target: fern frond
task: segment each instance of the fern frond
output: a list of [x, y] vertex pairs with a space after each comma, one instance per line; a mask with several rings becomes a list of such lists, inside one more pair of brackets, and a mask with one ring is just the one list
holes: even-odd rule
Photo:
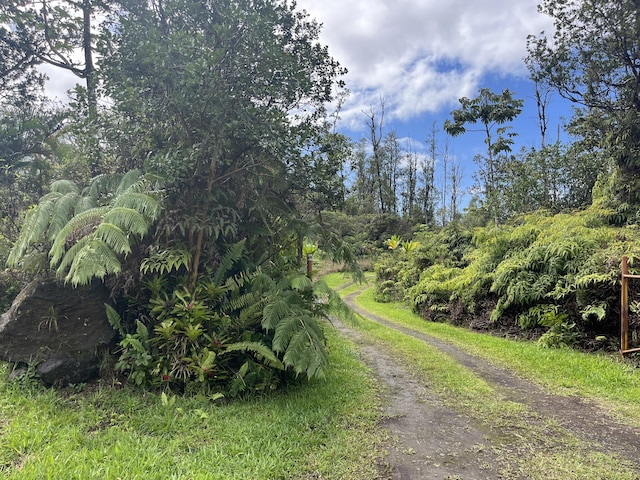
[[63, 195], [70, 194], [75, 194], [76, 196], [80, 194], [80, 191], [77, 185], [71, 180], [62, 179], [52, 182], [50, 186], [50, 191]]
[[275, 301], [271, 301], [264, 307], [262, 325], [265, 330], [274, 330], [284, 317], [290, 314], [291, 308], [286, 298], [278, 297]]
[[99, 174], [92, 179], [88, 188], [83, 191], [83, 196], [91, 198], [94, 203], [98, 205], [103, 197], [110, 192], [114, 191], [120, 181], [121, 176], [117, 175]]
[[105, 304], [107, 319], [109, 323], [120, 335], [124, 336], [124, 330], [122, 326], [122, 322], [121, 317], [117, 311], [109, 304]]
[[308, 379], [319, 377], [323, 377], [328, 365], [328, 354], [325, 346], [324, 335], [320, 326], [316, 321], [302, 321], [302, 328], [293, 335], [283, 358], [283, 362], [287, 367], [292, 367], [297, 374], [306, 373]]
[[49, 254], [51, 258], [50, 264], [54, 266], [58, 263], [64, 254], [65, 246], [69, 240], [72, 243], [78, 239], [87, 235], [92, 232], [95, 227], [101, 222], [107, 207], [97, 207], [86, 211], [72, 217], [67, 223], [58, 233], [51, 247]]
[[99, 206], [96, 200], [95, 200], [89, 196], [83, 196], [79, 197], [76, 205], [74, 209], [74, 216], [88, 210], [95, 208]]
[[305, 317], [297, 315], [298, 312], [288, 312], [292, 313], [281, 319], [276, 327], [272, 343], [273, 350], [278, 353], [286, 351], [293, 336], [303, 328]]
[[134, 169], [125, 173], [120, 180], [115, 192], [116, 196], [120, 196], [133, 185], [139, 182], [141, 177], [142, 173], [139, 169]]
[[298, 291], [309, 290], [312, 286], [312, 282], [310, 278], [304, 275], [297, 275], [291, 279], [291, 288]]
[[116, 207], [108, 210], [104, 216], [104, 222], [113, 223], [125, 231], [129, 232], [140, 237], [146, 235], [150, 227], [150, 224], [146, 218], [138, 211], [134, 209], [125, 207]]
[[241, 258], [246, 241], [244, 239], [232, 245], [221, 259], [212, 280], [217, 285], [221, 285], [224, 279], [234, 264]]
[[143, 215], [151, 221], [157, 220], [161, 210], [161, 206], [157, 199], [145, 192], [127, 191], [126, 193], [117, 197], [113, 203], [113, 208], [122, 207], [135, 210]]
[[[58, 263], [56, 274], [60, 278], [69, 267], [78, 253], [90, 242], [91, 238], [92, 237], [86, 236], [81, 238], [74, 244], [65, 252], [64, 251]], [[51, 262], [50, 267], [55, 267], [55, 263]]]
[[120, 273], [121, 269], [121, 264], [118, 258], [112, 249], [106, 243], [101, 240], [95, 238], [90, 241], [76, 254], [71, 263], [68, 273], [65, 278], [65, 282], [69, 281], [75, 286], [89, 284], [93, 278], [103, 278], [108, 274]]
[[114, 224], [103, 222], [96, 229], [93, 235], [98, 239], [104, 242], [118, 254], [126, 254], [131, 253], [131, 248], [126, 233]]
[[47, 238], [49, 241], [53, 241], [57, 235], [67, 223], [74, 213], [79, 198], [77, 192], [69, 192], [57, 198], [56, 202], [51, 211], [51, 218], [50, 218]]
[[237, 342], [232, 344], [226, 345], [225, 350], [217, 355], [219, 356], [233, 352], [244, 352], [242, 353], [252, 352], [259, 361], [270, 367], [284, 370], [285, 366], [276, 356], [273, 351], [263, 344], [259, 342]]

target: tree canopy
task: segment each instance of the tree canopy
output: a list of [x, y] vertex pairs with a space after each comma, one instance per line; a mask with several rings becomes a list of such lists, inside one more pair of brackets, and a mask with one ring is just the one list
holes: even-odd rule
[[544, 0], [539, 7], [539, 11], [553, 17], [555, 32], [551, 35], [544, 32], [528, 39], [528, 63], [534, 79], [543, 79], [556, 89], [562, 96], [588, 109], [586, 115], [578, 116], [578, 122], [589, 122], [588, 135], [600, 139], [597, 146], [606, 150], [614, 160], [619, 170], [620, 176], [614, 189], [619, 201], [637, 204], [640, 199], [640, 183], [638, 177], [640, 166], [640, 7], [636, 0], [621, 0], [613, 2], [602, 0], [583, 1], [579, 0]]

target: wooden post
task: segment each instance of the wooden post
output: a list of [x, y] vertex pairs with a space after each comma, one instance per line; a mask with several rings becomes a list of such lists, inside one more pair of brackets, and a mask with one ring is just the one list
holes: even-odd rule
[[307, 256], [307, 275], [310, 279], [312, 277], [313, 263], [313, 255], [312, 253], [308, 253]]
[[622, 268], [621, 291], [621, 353], [628, 351], [628, 330], [629, 320], [628, 313], [629, 315], [628, 302], [628, 256], [622, 256]]

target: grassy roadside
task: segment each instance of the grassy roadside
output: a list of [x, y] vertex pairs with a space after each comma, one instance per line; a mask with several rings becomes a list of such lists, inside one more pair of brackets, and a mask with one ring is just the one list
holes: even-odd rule
[[[498, 445], [495, 449], [501, 462], [502, 472], [505, 478], [575, 479], [637, 479], [637, 471], [624, 459], [595, 452], [587, 443], [576, 438], [556, 424], [543, 422], [524, 406], [505, 400], [480, 378], [454, 361], [449, 356], [410, 336], [362, 318], [358, 328], [417, 373], [452, 407], [479, 420], [487, 428], [488, 436]], [[522, 342], [516, 342], [480, 334], [442, 324], [427, 323], [399, 304], [378, 304], [373, 300], [372, 289], [368, 287], [357, 299], [357, 304], [366, 310], [401, 325], [454, 343], [473, 353], [523, 372], [537, 382], [565, 392], [589, 393], [609, 407], [621, 413], [635, 410], [635, 406], [625, 405], [611, 398], [624, 393], [626, 401], [632, 402], [636, 394], [634, 386], [628, 391], [620, 385], [632, 385], [638, 381], [638, 373], [605, 356], [594, 360], [589, 356], [566, 350], [550, 350]], [[329, 276], [324, 280], [335, 289], [342, 284], [340, 277]], [[571, 377], [558, 378], [559, 372], [575, 369]], [[558, 361], [563, 365], [557, 369], [552, 366]], [[610, 383], [606, 379], [619, 379]]]
[[[578, 394], [598, 401], [619, 418], [624, 418], [625, 423], [640, 427], [640, 369], [621, 361], [615, 354], [611, 356], [588, 354], [568, 349], [549, 349], [530, 342], [518, 341], [482, 334], [440, 323], [426, 322], [407, 308], [403, 303], [377, 303], [373, 297], [373, 289], [369, 288], [356, 298], [357, 304], [366, 310], [398, 324], [452, 343], [469, 352], [491, 361], [496, 364], [514, 369], [527, 378], [559, 394]], [[333, 274], [324, 280], [335, 288], [339, 288], [341, 278]]]
[[376, 461], [381, 434], [376, 427], [379, 417], [375, 384], [368, 371], [358, 360], [354, 345], [329, 330], [332, 365], [326, 379], [265, 398], [219, 406], [203, 398], [169, 398], [127, 389], [117, 390], [105, 387], [78, 393], [47, 390], [35, 385], [8, 383], [5, 374], [0, 382], [0, 477], [8, 479], [243, 479], [293, 479], [297, 478], [370, 479], [376, 476]]

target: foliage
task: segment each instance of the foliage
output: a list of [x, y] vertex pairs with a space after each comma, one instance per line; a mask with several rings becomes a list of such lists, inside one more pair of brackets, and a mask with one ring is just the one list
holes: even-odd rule
[[108, 378], [97, 384], [87, 385], [83, 393], [71, 388], [60, 391], [28, 383], [9, 380], [10, 364], [0, 364], [0, 417], [3, 421], [0, 476], [8, 480], [44, 478], [76, 478], [89, 479], [110, 478], [159, 480], [169, 478], [214, 478], [232, 480], [287, 477], [366, 480], [376, 477], [377, 467], [374, 459], [381, 455], [377, 387], [367, 367], [358, 360], [356, 345], [330, 331], [330, 368], [324, 381], [311, 383], [303, 388], [291, 388], [285, 393], [238, 402], [213, 401], [203, 395], [188, 397], [166, 392], [141, 391]]
[[[346, 308], [339, 298], [321, 282], [313, 282], [303, 274], [273, 275], [262, 272], [230, 274], [243, 255], [245, 242], [238, 242], [223, 257], [216, 271], [209, 276], [201, 276], [194, 290], [188, 287], [188, 276], [175, 277], [164, 263], [148, 262], [143, 266], [146, 272], [161, 271], [162, 275], [147, 276], [143, 291], [138, 296], [124, 319], [113, 309], [108, 310], [111, 323], [121, 332], [120, 353], [117, 368], [135, 384], [184, 392], [200, 392], [234, 397], [242, 394], [270, 391], [283, 382], [302, 375], [309, 379], [324, 376], [329, 364], [323, 323], [331, 312], [342, 312]], [[164, 252], [159, 258], [180, 258], [179, 254], [172, 256]], [[174, 263], [179, 273], [186, 263]]]
[[41, 64], [47, 64], [58, 69], [65, 70], [86, 81], [86, 106], [93, 117], [97, 112], [97, 88], [96, 67], [94, 63], [94, 52], [96, 28], [99, 17], [103, 17], [110, 8], [111, 0], [85, 0], [78, 2], [67, 0], [50, 1], [46, 0], [36, 4], [23, 0], [7, 0], [0, 5], [0, 24], [8, 24], [10, 35], [0, 42], [0, 50], [7, 54], [9, 60], [1, 70], [0, 74], [21, 68], [28, 69]]
[[477, 131], [484, 133], [485, 137], [484, 141], [487, 147], [487, 156], [477, 155], [474, 159], [479, 167], [476, 175], [483, 194], [483, 199], [489, 215], [496, 223], [504, 218], [503, 202], [501, 197], [506, 189], [504, 183], [505, 172], [515, 133], [509, 131], [510, 127], [506, 124], [514, 119], [521, 112], [524, 101], [513, 97], [513, 93], [506, 89], [500, 94], [493, 93], [488, 88], [482, 88], [476, 98], [471, 99], [464, 97], [460, 99], [461, 108], [451, 112], [453, 118], [445, 121], [444, 130], [450, 135], [455, 137], [472, 130], [469, 125], [481, 124]]
[[553, 36], [544, 33], [529, 37], [527, 62], [535, 80], [545, 81], [563, 96], [580, 106], [587, 107], [574, 120], [574, 125], [582, 138], [585, 145], [591, 146], [592, 151], [604, 150], [613, 159], [622, 177], [618, 183], [611, 183], [612, 191], [618, 197], [611, 200], [636, 204], [640, 201], [640, 184], [636, 181], [640, 167], [638, 150], [640, 102], [640, 25], [637, 1], [633, 0], [623, 0], [615, 2], [600, 0], [586, 2], [575, 0], [544, 0], [539, 7], [540, 11], [552, 17], [554, 24]]
[[389, 249], [393, 251], [394, 251], [399, 248], [402, 244], [402, 239], [401, 237], [397, 235], [393, 235], [391, 238], [387, 239], [386, 244], [388, 248]]
[[[129, 154], [131, 163], [160, 175], [165, 179], [168, 208], [161, 220], [163, 232], [172, 241], [185, 245], [192, 255], [189, 269], [191, 288], [196, 284], [201, 268], [216, 264], [224, 247], [246, 237], [250, 267], [272, 260], [299, 234], [296, 208], [302, 192], [326, 196], [335, 184], [342, 148], [341, 138], [327, 133], [325, 104], [331, 100], [343, 69], [317, 41], [320, 25], [290, 2], [278, 1], [198, 2], [191, 0], [178, 0], [165, 3], [162, 9], [135, 1], [122, 1], [122, 8], [114, 12], [99, 47], [103, 55], [102, 73], [106, 91], [113, 101], [111, 116], [105, 128], [108, 143]], [[312, 172], [304, 168], [312, 162]], [[335, 199], [326, 197], [330, 205]]]
[[50, 192], [42, 197], [38, 205], [29, 211], [20, 235], [9, 254], [8, 265], [15, 267], [24, 263], [32, 253], [47, 248], [51, 269], [56, 268], [56, 275], [75, 285], [87, 284], [94, 278], [101, 278], [121, 271], [121, 261], [118, 256], [131, 253], [133, 243], [146, 235], [160, 213], [160, 206], [153, 177], [146, 177], [136, 170], [125, 175], [96, 177], [88, 187], [82, 191], [72, 182], [60, 180], [53, 183]]
[[457, 259], [445, 242], [452, 239], [442, 233], [422, 237], [423, 245], [409, 261], [380, 261], [377, 267], [377, 295], [394, 292], [387, 299], [407, 299], [425, 318], [480, 325], [484, 328], [514, 328], [527, 335], [539, 335], [546, 332], [541, 341], [547, 345], [594, 344], [594, 337], [617, 335], [620, 274], [619, 267], [622, 255], [629, 255], [632, 266], [640, 254], [638, 244], [640, 233], [635, 226], [619, 228], [606, 225], [607, 211], [594, 207], [581, 212], [551, 216], [543, 211], [523, 217], [510, 226], [475, 228], [471, 245]]

